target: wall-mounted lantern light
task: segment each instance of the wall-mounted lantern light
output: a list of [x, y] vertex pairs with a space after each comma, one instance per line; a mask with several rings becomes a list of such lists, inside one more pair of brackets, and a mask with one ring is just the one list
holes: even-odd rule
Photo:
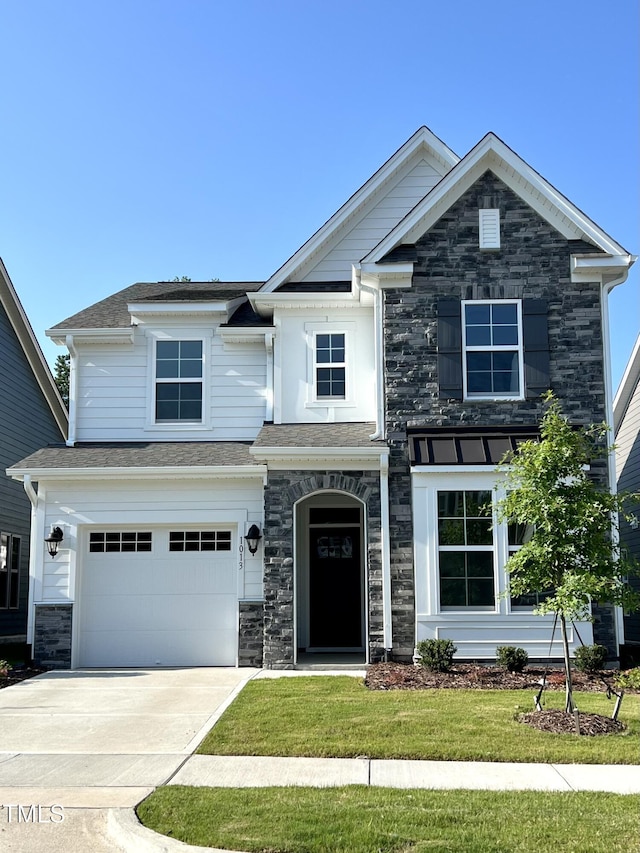
[[254, 556], [259, 546], [259, 542], [262, 537], [259, 529], [256, 524], [252, 524], [244, 538], [245, 538], [249, 551]]
[[55, 557], [58, 551], [59, 544], [63, 539], [63, 530], [58, 526], [52, 526], [49, 535], [44, 540], [47, 546], [48, 551], [51, 557]]

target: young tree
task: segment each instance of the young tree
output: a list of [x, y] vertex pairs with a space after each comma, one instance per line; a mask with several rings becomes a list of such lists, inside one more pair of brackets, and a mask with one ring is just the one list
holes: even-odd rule
[[54, 369], [54, 379], [65, 405], [68, 409], [69, 403], [69, 384], [70, 362], [70, 354], [57, 356]]
[[623, 578], [637, 569], [621, 551], [617, 534], [618, 516], [631, 519], [624, 509], [625, 501], [638, 496], [614, 494], [603, 488], [590, 476], [589, 469], [598, 460], [607, 459], [606, 425], [577, 428], [571, 426], [550, 391], [546, 398], [547, 410], [540, 425], [541, 441], [524, 441], [512, 458], [503, 460], [499, 469], [505, 473], [507, 494], [498, 504], [498, 514], [502, 521], [530, 525], [531, 537], [508, 561], [509, 595], [514, 596], [535, 593], [546, 593], [534, 612], [541, 614], [554, 613], [560, 620], [566, 677], [566, 711], [574, 711], [567, 631], [567, 621], [591, 620], [590, 601], [606, 602], [633, 609], [640, 605], [640, 598]]

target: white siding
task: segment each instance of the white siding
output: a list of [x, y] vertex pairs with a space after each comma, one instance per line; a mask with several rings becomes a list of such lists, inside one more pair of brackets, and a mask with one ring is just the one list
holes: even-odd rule
[[[254, 522], [263, 527], [263, 492], [262, 479], [179, 479], [163, 480], [159, 478], [149, 481], [95, 481], [90, 484], [68, 482], [48, 485], [46, 524], [63, 524], [65, 538], [56, 557], [51, 559], [45, 551], [41, 590], [35, 590], [34, 601], [74, 601], [76, 593], [74, 579], [82, 570], [82, 542], [80, 534], [83, 529], [98, 526], [111, 526], [115, 529], [126, 528], [148, 529], [154, 525], [167, 524], [188, 526], [227, 523], [237, 524], [239, 538], [244, 536], [246, 525]], [[238, 588], [239, 598], [262, 598], [262, 561], [260, 549], [254, 557], [245, 552], [244, 565]], [[70, 553], [78, 554], [74, 572], [70, 562]]]
[[[152, 350], [148, 337], [140, 327], [136, 331], [133, 346], [98, 345], [78, 347], [77, 441], [189, 440], [222, 440], [249, 441], [254, 439], [263, 423], [265, 415], [266, 355], [261, 344], [224, 345], [219, 335], [194, 325], [183, 328], [184, 334], [193, 335], [201, 331], [210, 335], [205, 340], [205, 371], [206, 429], [199, 425], [193, 428], [153, 427], [151, 407], [153, 376]], [[178, 336], [182, 330], [173, 328], [172, 333]]]
[[[354, 422], [375, 421], [375, 367], [373, 321], [373, 311], [369, 308], [335, 310], [330, 313], [326, 310], [289, 311], [276, 314], [277, 333], [275, 359], [275, 420], [280, 423], [313, 422]], [[336, 405], [312, 402], [313, 364], [312, 342], [308, 327], [312, 325], [317, 328], [318, 324], [326, 324], [328, 331], [341, 331], [348, 328], [347, 357], [347, 373], [350, 380], [351, 399], [345, 402], [339, 400]]]
[[416, 163], [410, 164], [397, 182], [382, 189], [365, 207], [357, 220], [347, 222], [336, 237], [296, 275], [296, 281], [351, 280], [351, 265], [360, 261], [441, 179], [444, 172], [440, 171], [424, 159]]

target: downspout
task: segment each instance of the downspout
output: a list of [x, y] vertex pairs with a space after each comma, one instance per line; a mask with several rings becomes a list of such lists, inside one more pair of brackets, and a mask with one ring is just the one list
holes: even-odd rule
[[38, 500], [37, 494], [34, 489], [32, 483], [31, 476], [25, 473], [23, 481], [23, 486], [26, 493], [31, 503], [33, 509], [36, 509]]
[[[610, 428], [607, 432], [607, 467], [610, 491], [615, 494], [617, 490], [617, 477], [614, 446], [615, 438], [613, 430], [614, 426], [612, 374], [610, 347], [609, 296], [612, 290], [617, 286], [625, 282], [628, 276], [628, 267], [622, 275], [605, 284], [601, 284], [601, 316], [604, 358], [605, 414], [607, 423]], [[615, 630], [617, 647], [617, 652], [619, 655], [619, 646], [624, 643], [624, 621], [622, 608], [617, 605], [614, 609]], [[613, 545], [617, 546], [619, 539], [618, 526], [614, 524], [612, 533]], [[637, 258], [631, 255], [629, 267], [634, 263]]]
[[389, 453], [385, 452], [380, 454], [380, 488], [381, 510], [381, 543], [382, 577], [383, 619], [383, 640], [385, 660], [387, 660], [393, 646], [391, 595], [390, 537], [389, 526]]
[[266, 365], [266, 399], [265, 422], [273, 422], [274, 414], [274, 361], [273, 357], [274, 337], [273, 333], [265, 333]]
[[72, 335], [66, 335], [66, 345], [70, 355], [69, 378], [69, 426], [68, 437], [66, 443], [67, 446], [74, 446], [76, 441], [77, 384], [77, 351], [74, 344]]
[[28, 607], [27, 622], [27, 643], [31, 644], [33, 653], [35, 619], [35, 608], [34, 604], [35, 586], [35, 566], [38, 553], [37, 542], [40, 537], [38, 526], [38, 496], [33, 487], [30, 474], [25, 474], [23, 478], [23, 486], [31, 504], [30, 543], [29, 570]]
[[361, 271], [354, 267], [353, 271], [356, 283], [358, 287], [372, 294], [374, 298], [374, 365], [376, 384], [376, 431], [368, 437], [372, 440], [384, 439], [385, 430], [384, 415], [384, 374], [383, 351], [382, 306], [382, 290], [372, 287], [363, 283], [361, 277]]

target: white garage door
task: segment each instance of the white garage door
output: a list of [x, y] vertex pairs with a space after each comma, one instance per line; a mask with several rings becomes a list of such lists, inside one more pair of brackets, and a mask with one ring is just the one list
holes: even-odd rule
[[84, 549], [80, 584], [78, 665], [85, 667], [143, 667], [162, 666], [235, 665], [237, 650], [237, 568], [234, 530], [226, 529], [187, 530], [179, 529], [142, 528], [137, 530], [91, 531]]

